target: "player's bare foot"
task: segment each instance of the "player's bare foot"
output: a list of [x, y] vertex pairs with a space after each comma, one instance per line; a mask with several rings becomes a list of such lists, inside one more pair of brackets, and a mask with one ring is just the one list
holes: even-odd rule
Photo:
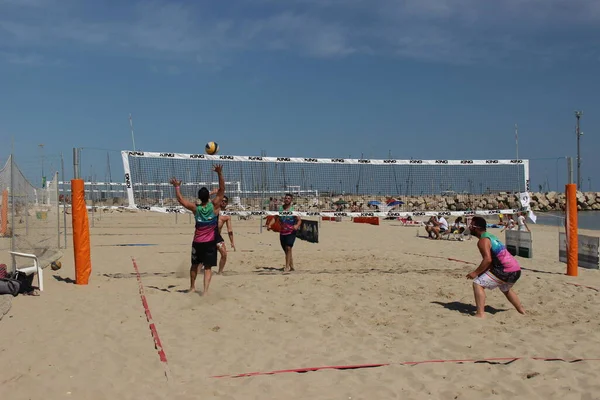
[[185, 293], [193, 293], [197, 290], [196, 289], [195, 287], [192, 287], [187, 290], [183, 292]]
[[480, 315], [480, 313], [476, 313], [475, 316], [475, 317], [483, 319], [485, 318], [485, 314], [481, 313]]

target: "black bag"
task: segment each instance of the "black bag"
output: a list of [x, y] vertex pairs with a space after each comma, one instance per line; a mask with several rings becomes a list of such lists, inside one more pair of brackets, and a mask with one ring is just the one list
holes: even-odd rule
[[15, 275], [15, 279], [20, 283], [19, 293], [28, 293], [34, 290], [33, 285], [34, 274], [33, 273], [28, 275], [24, 273], [17, 271]]

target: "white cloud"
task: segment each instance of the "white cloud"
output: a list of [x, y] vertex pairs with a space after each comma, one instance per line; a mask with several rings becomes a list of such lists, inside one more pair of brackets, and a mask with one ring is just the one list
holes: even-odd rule
[[136, 3], [125, 3], [113, 17], [81, 12], [80, 2], [63, 1], [60, 7], [52, 6], [54, 0], [24, 0], [41, 11], [24, 13], [11, 12], [19, 0], [0, 0], [0, 51], [39, 53], [69, 46], [78, 46], [84, 51], [115, 53], [126, 52], [133, 56], [168, 60], [194, 60], [217, 71], [246, 52], [261, 51], [285, 52], [307, 57], [336, 58], [365, 54], [392, 57], [401, 57], [451, 63], [497, 62], [512, 55], [543, 59], [569, 57], [574, 49], [573, 40], [580, 39], [576, 49], [594, 48], [593, 38], [600, 34], [600, 0], [277, 0], [239, 0], [218, 7], [212, 2], [140, 1]]

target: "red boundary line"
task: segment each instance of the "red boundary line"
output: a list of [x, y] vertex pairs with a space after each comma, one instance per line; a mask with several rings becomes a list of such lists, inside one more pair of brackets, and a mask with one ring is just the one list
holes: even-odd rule
[[168, 381], [170, 381], [171, 377], [166, 355], [159, 337], [158, 332], [154, 323], [145, 294], [144, 289], [139, 271], [138, 266], [134, 258], [132, 258], [133, 266], [136, 276], [138, 282], [139, 292], [144, 310], [152, 337], [154, 341], [155, 348], [158, 352], [161, 363], [162, 362], [165, 369], [165, 375]]
[[573, 283], [566, 283], [566, 284], [589, 289], [594, 290], [598, 292], [600, 292], [600, 289], [593, 287], [579, 284]]
[[571, 363], [585, 361], [600, 361], [600, 358], [578, 358], [572, 359], [554, 358], [532, 357], [506, 357], [502, 358], [467, 359], [445, 360], [430, 360], [407, 362], [369, 364], [349, 365], [327, 366], [302, 368], [294, 369], [277, 370], [264, 372], [256, 372], [244, 373], [233, 375], [227, 375], [211, 376], [211, 378], [236, 378], [278, 374], [289, 373], [303, 373], [324, 370], [345, 370], [373, 368], [394, 365], [400, 365], [411, 366], [423, 364], [440, 363], [494, 363], [509, 364], [518, 360], [530, 359], [536, 361], [561, 361]]
[[438, 256], [426, 255], [422, 254], [412, 253], [405, 252], [404, 254], [425, 257], [442, 259], [451, 261], [463, 263], [473, 265], [478, 265], [478, 264], [462, 260], [458, 259], [444, 257]]
[[[426, 257], [442, 259], [445, 259], [451, 261], [459, 262], [472, 265], [479, 265], [474, 263], [458, 259], [435, 256], [421, 254], [413, 253], [406, 253], [406, 252], [403, 254], [412, 255]], [[574, 283], [565, 282], [565, 284], [590, 289], [595, 291], [600, 292], [600, 289], [590, 286], [583, 285]]]

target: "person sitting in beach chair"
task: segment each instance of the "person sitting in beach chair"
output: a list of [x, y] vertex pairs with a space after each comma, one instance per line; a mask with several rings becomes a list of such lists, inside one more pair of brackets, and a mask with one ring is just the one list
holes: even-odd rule
[[471, 233], [466, 231], [465, 224], [463, 223], [463, 219], [460, 215], [449, 228], [448, 231], [444, 234], [448, 239], [452, 238], [460, 241], [464, 240], [463, 237], [466, 233], [464, 232]]

